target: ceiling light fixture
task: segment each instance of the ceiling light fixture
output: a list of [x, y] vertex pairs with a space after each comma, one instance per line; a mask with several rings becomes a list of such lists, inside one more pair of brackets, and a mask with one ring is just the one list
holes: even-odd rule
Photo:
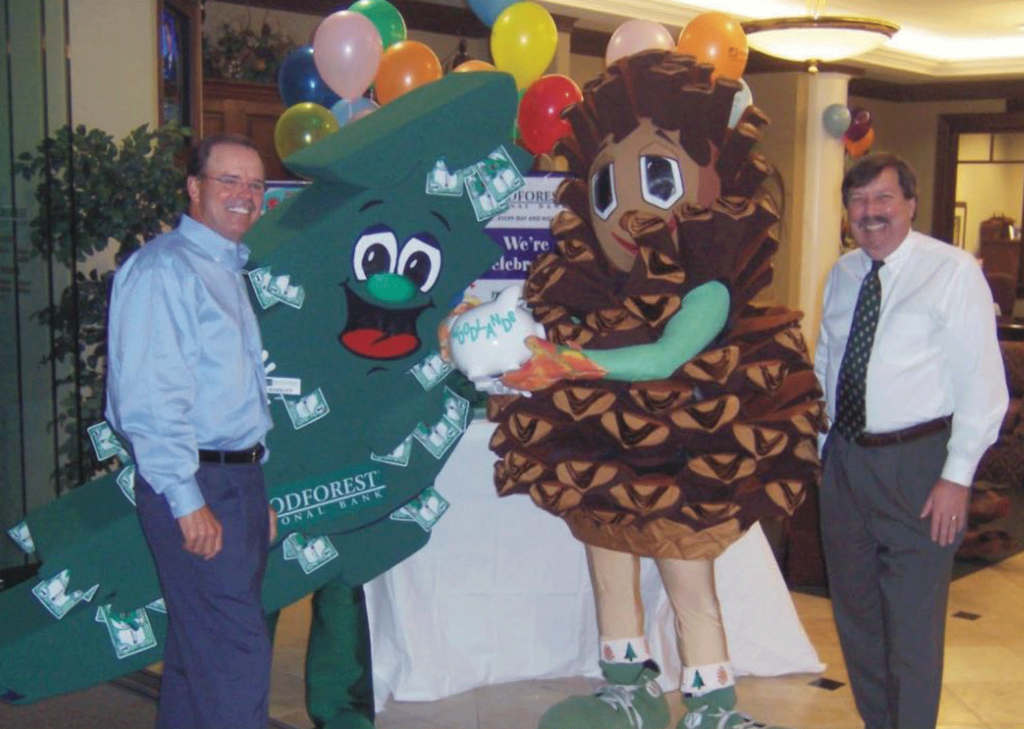
[[899, 30], [899, 26], [889, 21], [857, 17], [822, 15], [825, 0], [808, 0], [808, 15], [747, 21], [741, 24], [750, 46], [759, 51], [768, 55], [809, 64], [809, 72], [818, 72], [817, 63], [840, 60], [860, 55], [874, 49], [890, 38]]

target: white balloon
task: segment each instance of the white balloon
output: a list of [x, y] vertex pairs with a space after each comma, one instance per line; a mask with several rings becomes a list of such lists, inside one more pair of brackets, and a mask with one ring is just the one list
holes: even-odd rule
[[753, 102], [751, 91], [746, 81], [742, 77], [739, 81], [743, 88], [735, 94], [728, 124], [728, 128], [734, 128], [739, 121], [743, 113]]
[[610, 65], [619, 59], [632, 55], [641, 51], [650, 49], [671, 50], [675, 49], [675, 43], [670, 33], [662, 26], [654, 21], [638, 19], [634, 19], [626, 22], [617, 28], [611, 36], [606, 51], [606, 65]]

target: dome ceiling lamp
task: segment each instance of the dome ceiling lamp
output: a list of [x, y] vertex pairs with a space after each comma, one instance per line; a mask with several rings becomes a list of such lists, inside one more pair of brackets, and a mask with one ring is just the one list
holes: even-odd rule
[[818, 71], [817, 63], [835, 61], [860, 55], [876, 48], [894, 35], [900, 29], [897, 24], [888, 21], [860, 17], [823, 15], [825, 0], [808, 0], [808, 15], [746, 21], [741, 24], [750, 46], [766, 55], [809, 64], [808, 70], [813, 73]]

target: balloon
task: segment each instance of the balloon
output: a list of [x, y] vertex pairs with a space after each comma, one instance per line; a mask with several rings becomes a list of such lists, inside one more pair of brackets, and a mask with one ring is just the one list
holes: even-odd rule
[[641, 51], [650, 49], [673, 50], [674, 45], [671, 34], [661, 25], [653, 21], [638, 19], [633, 19], [619, 26], [612, 35], [607, 46], [605, 57], [606, 65], [610, 65], [620, 58], [629, 56]]
[[850, 111], [852, 121], [845, 133], [846, 138], [851, 141], [856, 142], [863, 138], [872, 127], [872, 117], [869, 111], [861, 107], [854, 107]]
[[575, 82], [565, 76], [554, 74], [544, 76], [529, 86], [521, 100], [517, 117], [521, 137], [526, 148], [535, 155], [549, 153], [560, 138], [571, 132], [571, 126], [568, 121], [561, 118], [562, 111], [570, 105], [582, 100], [582, 94]]
[[384, 52], [375, 81], [375, 90], [378, 103], [384, 105], [410, 91], [416, 88], [441, 78], [442, 74], [441, 65], [436, 55], [428, 46], [417, 41], [406, 40], [395, 44]]
[[288, 156], [304, 148], [337, 131], [339, 127], [337, 120], [329, 110], [311, 102], [303, 102], [286, 109], [277, 122], [274, 131], [275, 148], [281, 160], [285, 160]]
[[495, 67], [491, 64], [485, 61], [473, 59], [462, 63], [453, 69], [453, 72], [458, 72], [491, 71], [495, 70]]
[[847, 152], [853, 157], [857, 157], [861, 156], [870, 150], [875, 138], [875, 133], [873, 129], [868, 129], [864, 136], [857, 140], [851, 140], [847, 137], [844, 143]]
[[846, 105], [838, 103], [834, 103], [825, 108], [823, 112], [822, 119], [823, 126], [826, 132], [833, 138], [839, 140], [847, 131], [851, 122], [851, 115], [849, 110]]
[[728, 125], [729, 128], [735, 128], [744, 112], [753, 102], [752, 93], [746, 81], [742, 77], [739, 81], [742, 87], [741, 90], [737, 92], [733, 98], [733, 102]]
[[469, 5], [472, 10], [485, 26], [492, 27], [500, 14], [508, 7], [513, 4], [513, 0], [469, 0]]
[[330, 88], [343, 99], [354, 99], [360, 97], [370, 85], [376, 75], [383, 51], [381, 36], [371, 20], [359, 13], [350, 11], [339, 11], [323, 19], [315, 33], [313, 43], [313, 56], [317, 71]]
[[342, 99], [336, 102], [331, 108], [331, 112], [337, 121], [340, 128], [351, 122], [368, 115], [379, 108], [379, 105], [370, 99], [365, 97], [360, 97], [353, 100]]
[[363, 15], [371, 21], [379, 32], [385, 49], [398, 42], [406, 40], [407, 32], [405, 21], [399, 11], [387, 0], [358, 0], [347, 9]]
[[283, 61], [278, 72], [278, 89], [285, 106], [289, 107], [301, 102], [308, 101], [328, 107], [337, 101], [338, 97], [327, 85], [320, 76], [315, 65], [312, 46], [304, 46], [291, 51]]
[[729, 16], [718, 12], [708, 12], [695, 16], [681, 32], [676, 48], [680, 53], [695, 56], [698, 62], [714, 64], [715, 68], [712, 78], [724, 77], [736, 80], [740, 79], [746, 66], [749, 51], [746, 36], [740, 24]]
[[557, 29], [549, 12], [537, 3], [528, 1], [515, 3], [504, 10], [493, 24], [490, 43], [492, 56], [497, 69], [512, 74], [519, 89], [526, 88], [540, 77], [550, 64], [554, 56], [557, 45]]

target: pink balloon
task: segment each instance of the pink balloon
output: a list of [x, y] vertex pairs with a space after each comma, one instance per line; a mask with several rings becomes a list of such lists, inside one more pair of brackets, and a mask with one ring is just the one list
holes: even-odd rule
[[675, 49], [675, 42], [670, 34], [662, 25], [650, 20], [635, 19], [626, 22], [618, 27], [611, 36], [606, 51], [606, 65], [610, 65], [617, 60], [634, 54], [641, 51], [650, 49], [671, 50]]
[[371, 20], [360, 13], [343, 10], [334, 13], [322, 20], [313, 37], [313, 58], [317, 71], [328, 87], [342, 98], [351, 100], [360, 97], [369, 87], [376, 75], [383, 51], [383, 43], [379, 32]]

